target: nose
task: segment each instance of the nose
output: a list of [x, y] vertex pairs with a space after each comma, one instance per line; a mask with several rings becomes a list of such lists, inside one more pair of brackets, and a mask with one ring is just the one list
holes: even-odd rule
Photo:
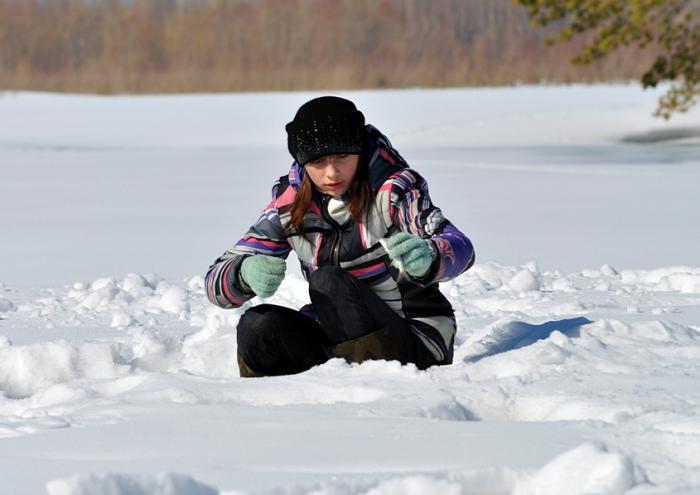
[[339, 172], [338, 163], [334, 157], [330, 156], [326, 158], [325, 165], [326, 175], [330, 177], [336, 176]]

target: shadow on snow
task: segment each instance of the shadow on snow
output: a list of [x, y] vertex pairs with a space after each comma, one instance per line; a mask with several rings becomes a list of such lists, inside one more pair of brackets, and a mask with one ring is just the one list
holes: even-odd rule
[[518, 321], [513, 321], [494, 328], [477, 343], [475, 350], [477, 354], [465, 356], [464, 362], [475, 362], [487, 357], [530, 345], [539, 340], [546, 339], [556, 330], [569, 337], [578, 337], [580, 333], [580, 327], [593, 322], [585, 317], [577, 317], [555, 321], [551, 321], [540, 324], [534, 324]]

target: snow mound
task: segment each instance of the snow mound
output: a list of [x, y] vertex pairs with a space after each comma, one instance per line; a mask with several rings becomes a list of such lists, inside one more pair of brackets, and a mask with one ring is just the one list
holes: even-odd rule
[[626, 284], [643, 286], [650, 290], [662, 292], [700, 293], [700, 267], [675, 266], [662, 268], [651, 270], [634, 270], [622, 271], [621, 276], [622, 282]]
[[516, 488], [515, 495], [559, 495], [563, 494], [572, 495], [614, 495], [623, 494], [635, 486], [647, 482], [646, 475], [630, 458], [620, 453], [608, 451], [605, 447], [590, 443], [586, 443], [561, 454], [548, 463], [523, 484]]
[[[77, 282], [68, 287], [48, 290], [46, 295], [34, 299], [16, 308], [20, 312], [29, 313], [33, 318], [41, 317], [46, 326], [72, 326], [78, 324], [93, 324], [122, 329], [139, 326], [154, 326], [159, 324], [161, 319], [191, 322], [202, 317], [206, 300], [204, 294], [202, 277], [194, 277], [180, 283], [169, 282], [156, 275], [129, 273], [120, 281], [110, 277], [96, 279], [91, 283]], [[197, 307], [197, 314], [192, 314], [192, 305]]]
[[[185, 319], [189, 316], [190, 306], [186, 289], [170, 283], [155, 275], [149, 274], [141, 275], [129, 272], [120, 283], [112, 278], [103, 278], [95, 280], [87, 287], [80, 283], [74, 284], [73, 289], [68, 295], [78, 312], [113, 312], [113, 326], [130, 325], [129, 315], [135, 312], [155, 314], [166, 313]], [[195, 291], [197, 286], [193, 285]]]
[[458, 285], [462, 290], [452, 296], [465, 293], [476, 294], [483, 294], [490, 291], [509, 291], [520, 292], [539, 291], [542, 284], [542, 276], [535, 262], [530, 262], [520, 267], [501, 265], [497, 263], [490, 262], [475, 265], [467, 272], [451, 283]]
[[118, 344], [95, 342], [60, 342], [44, 342], [22, 346], [0, 346], [0, 390], [15, 398], [27, 397], [54, 384], [67, 383], [81, 378], [102, 379], [114, 378], [122, 375], [128, 370], [128, 366], [120, 365]]
[[514, 290], [519, 292], [534, 291], [540, 290], [540, 281], [538, 275], [529, 269], [525, 268], [516, 273], [511, 280], [509, 285]]
[[164, 473], [153, 475], [142, 475], [113, 473], [114, 474], [97, 474], [75, 475], [69, 478], [50, 481], [46, 486], [48, 495], [218, 495], [220, 491], [195, 480], [187, 475]]
[[[236, 351], [235, 335], [227, 334], [221, 335], [204, 330], [182, 338], [172, 338], [150, 330], [133, 328], [126, 342], [86, 342], [52, 341], [14, 346], [8, 338], [0, 335], [0, 391], [12, 398], [25, 398], [33, 396], [59, 384], [74, 384], [83, 389], [89, 386], [85, 381], [116, 379], [144, 371], [170, 373], [185, 372], [190, 374], [223, 379], [237, 378], [239, 374], [235, 357]], [[82, 380], [81, 384], [75, 384], [77, 380]]]
[[[236, 336], [234, 330], [235, 324], [231, 322], [232, 317], [237, 324], [238, 314], [228, 316], [228, 323], [224, 323], [220, 326], [216, 323], [211, 323], [198, 332], [187, 336], [181, 344], [178, 368], [192, 374], [223, 379], [231, 379], [240, 377], [236, 358], [237, 348]], [[210, 314], [218, 314], [220, 310], [212, 310]]]

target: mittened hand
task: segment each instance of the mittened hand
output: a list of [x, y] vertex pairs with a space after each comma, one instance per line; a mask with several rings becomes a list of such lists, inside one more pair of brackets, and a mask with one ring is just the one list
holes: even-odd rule
[[257, 295], [261, 297], [270, 297], [276, 292], [285, 276], [286, 264], [285, 259], [264, 255], [254, 255], [243, 260], [240, 274], [243, 282]]
[[414, 278], [420, 278], [426, 275], [429, 270], [433, 260], [431, 245], [430, 241], [405, 232], [400, 232], [390, 237], [384, 245], [389, 257], [398, 264], [403, 266], [406, 272]]

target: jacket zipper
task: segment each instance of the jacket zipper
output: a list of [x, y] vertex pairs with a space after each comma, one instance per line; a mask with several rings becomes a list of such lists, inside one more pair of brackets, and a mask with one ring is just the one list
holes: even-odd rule
[[339, 253], [340, 243], [342, 235], [341, 231], [335, 228], [335, 236], [334, 243], [332, 248], [331, 259], [332, 264], [339, 266], [340, 265], [339, 258]]
[[325, 195], [322, 200], [322, 215], [327, 222], [333, 226], [334, 232], [335, 234], [333, 242], [331, 246], [331, 263], [336, 266], [340, 266], [339, 257], [340, 244], [342, 237], [342, 231], [339, 224], [331, 216], [327, 208], [330, 197]]

